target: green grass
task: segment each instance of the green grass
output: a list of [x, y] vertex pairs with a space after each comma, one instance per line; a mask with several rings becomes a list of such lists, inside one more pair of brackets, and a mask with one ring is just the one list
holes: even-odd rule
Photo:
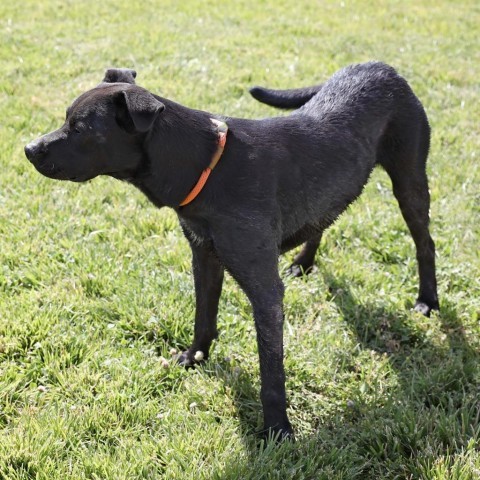
[[[477, 479], [480, 475], [480, 248], [479, 146], [480, 7], [477, 1], [312, 2], [308, 0], [214, 2], [198, 1], [29, 1], [0, 3], [0, 112], [0, 479], [346, 479]], [[104, 177], [82, 185], [57, 182], [41, 177], [22, 155], [24, 143], [61, 125], [67, 105], [83, 91], [99, 83], [107, 66], [135, 67], [140, 85], [191, 107], [252, 118], [277, 114], [249, 97], [247, 89], [254, 84], [283, 88], [318, 83], [346, 64], [378, 58], [393, 65], [407, 78], [425, 106], [434, 131], [428, 168], [432, 198], [432, 233], [437, 244], [439, 292], [443, 312], [428, 319], [410, 311], [418, 288], [413, 245], [383, 172], [375, 172], [363, 196], [327, 233], [317, 257], [317, 271], [305, 279], [287, 279], [285, 342], [289, 414], [297, 434], [297, 443], [258, 447], [254, 434], [261, 426], [257, 354], [250, 305], [231, 277], [226, 280], [219, 313], [220, 336], [206, 365], [193, 371], [162, 367], [160, 357], [188, 346], [193, 331], [193, 294], [189, 250], [172, 212], [156, 210], [134, 187]], [[284, 270], [293, 252], [279, 261]]]

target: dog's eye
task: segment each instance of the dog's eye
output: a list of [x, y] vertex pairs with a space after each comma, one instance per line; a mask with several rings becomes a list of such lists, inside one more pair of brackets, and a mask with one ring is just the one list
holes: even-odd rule
[[72, 134], [78, 134], [83, 133], [81, 132], [85, 130], [85, 126], [83, 122], [77, 119], [75, 120], [70, 120], [69, 125], [69, 129]]

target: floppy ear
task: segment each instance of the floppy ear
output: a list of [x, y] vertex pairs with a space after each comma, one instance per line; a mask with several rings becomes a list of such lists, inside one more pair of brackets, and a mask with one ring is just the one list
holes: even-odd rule
[[130, 89], [118, 92], [115, 98], [117, 110], [116, 120], [128, 133], [142, 132], [146, 132], [150, 129], [159, 113], [165, 109], [165, 105], [154, 97], [152, 94], [145, 90], [138, 87], [134, 89]]
[[124, 83], [135, 84], [135, 79], [137, 74], [135, 70], [123, 68], [112, 68], [106, 70], [104, 78], [102, 81], [104, 83]]

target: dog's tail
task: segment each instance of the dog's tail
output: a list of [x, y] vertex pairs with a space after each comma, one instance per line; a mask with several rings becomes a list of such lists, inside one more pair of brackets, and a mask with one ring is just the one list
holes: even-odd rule
[[269, 89], [257, 86], [251, 88], [250, 93], [256, 100], [274, 107], [285, 109], [295, 109], [301, 107], [306, 103], [320, 91], [323, 85], [317, 85], [311, 87], [283, 90], [279, 90]]

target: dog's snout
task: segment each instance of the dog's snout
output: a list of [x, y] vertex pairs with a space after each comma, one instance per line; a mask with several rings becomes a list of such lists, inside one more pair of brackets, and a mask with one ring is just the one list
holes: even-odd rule
[[44, 142], [40, 140], [35, 141], [31, 142], [24, 147], [25, 154], [29, 161], [33, 162], [33, 163], [41, 161], [46, 154], [48, 149]]

